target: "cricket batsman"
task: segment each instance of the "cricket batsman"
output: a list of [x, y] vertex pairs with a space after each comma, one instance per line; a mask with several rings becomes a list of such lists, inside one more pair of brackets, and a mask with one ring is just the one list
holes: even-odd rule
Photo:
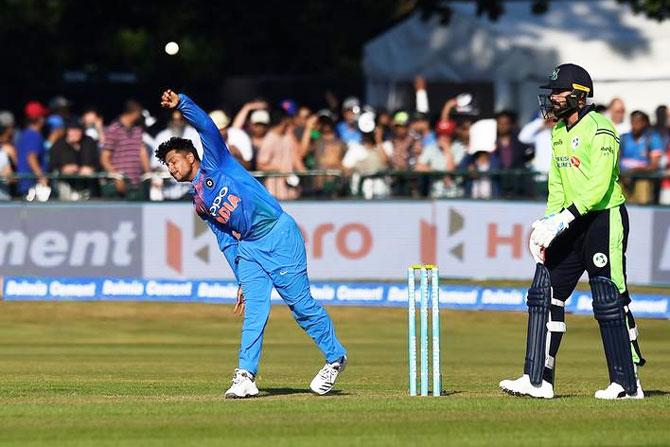
[[168, 90], [162, 94], [161, 105], [169, 109], [178, 109], [189, 123], [198, 131], [203, 146], [203, 160], [199, 159], [198, 154], [191, 140], [174, 137], [160, 145], [156, 151], [156, 157], [164, 164], [177, 182], [192, 182], [195, 190], [193, 200], [196, 212], [210, 227], [240, 286], [236, 308], [244, 312], [238, 367], [235, 371], [231, 386], [225, 393], [225, 398], [245, 398], [259, 394], [255, 379], [258, 370], [264, 332], [269, 316], [271, 291], [274, 287], [289, 307], [298, 324], [314, 340], [327, 362], [310, 383], [310, 389], [319, 396], [328, 393], [333, 387], [338, 376], [345, 368], [347, 360], [345, 349], [336, 337], [333, 323], [326, 311], [311, 295], [306, 262], [305, 242], [295, 220], [284, 211], [276, 199], [234, 159], [214, 122], [188, 96]]
[[554, 398], [554, 370], [561, 339], [566, 330], [564, 306], [584, 271], [588, 272], [595, 318], [599, 324], [611, 384], [595, 393], [597, 399], [642, 399], [644, 394], [637, 375], [638, 367], [645, 364], [637, 342], [638, 331], [629, 306], [631, 301], [626, 286], [626, 263], [625, 254], [629, 230], [629, 224], [624, 195], [618, 181], [619, 138], [611, 122], [585, 102], [593, 95], [593, 83], [585, 68], [572, 64], [564, 64], [555, 68], [547, 84], [539, 88], [550, 90], [550, 94], [538, 96], [544, 116], [553, 116], [557, 122], [552, 131], [552, 160], [549, 175], [549, 193], [545, 216], [532, 224], [530, 250], [536, 262], [536, 272], [527, 296], [528, 319], [525, 363], [522, 378], [500, 381], [501, 389], [510, 394], [543, 398]]

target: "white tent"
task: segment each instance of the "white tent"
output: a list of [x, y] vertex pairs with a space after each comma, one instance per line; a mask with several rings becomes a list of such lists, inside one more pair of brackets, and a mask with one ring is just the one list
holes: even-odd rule
[[417, 13], [367, 43], [364, 49], [363, 64], [366, 77], [368, 102], [390, 108], [398, 107], [396, 83], [411, 81], [417, 73], [433, 81], [490, 81], [494, 83], [496, 109], [515, 108], [525, 120], [537, 111], [537, 86], [547, 78], [553, 67], [561, 63], [570, 62], [584, 66], [594, 79], [595, 102], [607, 104], [615, 95], [624, 99], [628, 110], [639, 109], [652, 113], [658, 104], [670, 104], [670, 22], [657, 22], [642, 15], [634, 15], [629, 8], [613, 0], [593, 1], [552, 0], [548, 13], [541, 15], [532, 15], [528, 1], [505, 2], [506, 13], [496, 22], [491, 22], [485, 17], [477, 17], [472, 2], [451, 3], [454, 12], [448, 26], [442, 26], [436, 18], [423, 22]]

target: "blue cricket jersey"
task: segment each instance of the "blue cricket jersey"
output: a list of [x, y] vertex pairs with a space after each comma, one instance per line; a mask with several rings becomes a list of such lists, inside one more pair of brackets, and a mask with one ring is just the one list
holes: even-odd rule
[[237, 254], [237, 242], [241, 240], [253, 240], [261, 238], [272, 229], [283, 212], [279, 203], [266, 189], [263, 185], [246, 171], [231, 154], [217, 127], [210, 117], [187, 96], [180, 93], [178, 108], [189, 123], [198, 131], [203, 146], [203, 158], [198, 172], [192, 182], [195, 190], [193, 201], [196, 212], [209, 226], [216, 236], [219, 245], [236, 275], [235, 259]]
[[[17, 165], [17, 173], [22, 174], [34, 174], [28, 162], [28, 157], [31, 153], [36, 155], [40, 165], [44, 171], [46, 164], [45, 160], [46, 152], [44, 144], [44, 140], [41, 133], [29, 127], [20, 132], [17, 143], [18, 162]], [[37, 183], [34, 179], [21, 179], [18, 183], [18, 188], [20, 193], [24, 194]]]

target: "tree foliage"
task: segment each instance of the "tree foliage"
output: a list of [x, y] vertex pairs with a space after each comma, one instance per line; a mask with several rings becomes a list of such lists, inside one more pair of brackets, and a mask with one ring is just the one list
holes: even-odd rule
[[[90, 79], [115, 71], [130, 71], [142, 79], [161, 79], [174, 75], [205, 82], [231, 75], [307, 75], [360, 76], [360, 53], [364, 43], [411, 13], [418, 11], [425, 17], [438, 15], [446, 24], [451, 16], [450, 0], [296, 0], [287, 2], [251, 0], [244, 1], [178, 0], [147, 1], [127, 0], [84, 2], [76, 0], [0, 0], [0, 37], [3, 43], [4, 70], [0, 71], [0, 80], [7, 85], [42, 82], [52, 79], [61, 79], [64, 71], [72, 70], [85, 73]], [[670, 9], [666, 0], [617, 0], [631, 5], [634, 11], [662, 20], [668, 17]], [[505, 0], [476, 0], [478, 14], [495, 20], [505, 13]], [[533, 12], [542, 13], [551, 7], [551, 0], [534, 0], [528, 3]], [[165, 43], [173, 40], [179, 43], [181, 50], [176, 57], [167, 56], [163, 50]]]

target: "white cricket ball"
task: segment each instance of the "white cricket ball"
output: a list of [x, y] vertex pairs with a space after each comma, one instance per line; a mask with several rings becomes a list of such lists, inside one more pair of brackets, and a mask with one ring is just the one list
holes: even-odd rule
[[168, 42], [165, 46], [165, 51], [167, 54], [172, 56], [177, 54], [179, 50], [179, 46], [176, 42], [172, 41]]

